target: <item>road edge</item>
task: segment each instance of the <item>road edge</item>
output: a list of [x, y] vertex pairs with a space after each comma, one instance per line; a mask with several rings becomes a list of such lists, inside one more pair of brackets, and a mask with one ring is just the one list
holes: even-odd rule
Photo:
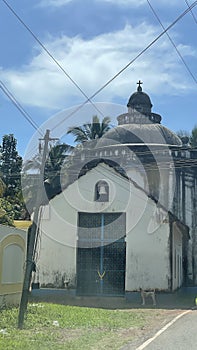
[[183, 312], [177, 316], [163, 327], [158, 331], [157, 331], [155, 335], [147, 340], [145, 342], [135, 349], [136, 350], [142, 350], [159, 336], [172, 325], [180, 318], [187, 314], [191, 312], [193, 310], [189, 309], [191, 310], [187, 310]]

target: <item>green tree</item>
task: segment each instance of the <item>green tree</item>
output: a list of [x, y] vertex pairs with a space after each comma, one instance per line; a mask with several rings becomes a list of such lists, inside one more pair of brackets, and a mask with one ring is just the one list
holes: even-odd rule
[[94, 116], [92, 117], [92, 121], [93, 122], [84, 124], [81, 126], [70, 127], [67, 133], [67, 134], [71, 134], [75, 137], [74, 142], [77, 143], [83, 143], [87, 141], [94, 140], [102, 137], [111, 127], [110, 122], [111, 124], [111, 121], [109, 117], [104, 117], [102, 121], [99, 120], [98, 116]]
[[4, 135], [2, 140], [2, 144], [0, 147], [0, 170], [1, 178], [4, 187], [1, 202], [1, 207], [4, 212], [5, 210], [5, 215], [1, 216], [0, 223], [13, 224], [13, 219], [23, 219], [28, 217], [26, 207], [23, 199], [21, 187], [21, 179], [22, 157], [18, 153], [17, 148], [17, 141], [12, 133], [8, 135]]
[[0, 171], [2, 175], [3, 182], [4, 182], [6, 186], [6, 190], [4, 196], [13, 196], [19, 191], [21, 187], [20, 185], [22, 161], [22, 157], [20, 157], [16, 149], [17, 144], [17, 140], [15, 139], [13, 134], [8, 134], [10, 135], [5, 135], [3, 136], [2, 145], [0, 149]]
[[14, 226], [14, 222], [15, 212], [13, 207], [11, 203], [5, 198], [0, 198], [0, 224], [12, 226]]
[[13, 208], [9, 201], [5, 198], [3, 198], [6, 188], [6, 187], [2, 179], [0, 177], [0, 224], [3, 224], [13, 226], [14, 224], [14, 213]]

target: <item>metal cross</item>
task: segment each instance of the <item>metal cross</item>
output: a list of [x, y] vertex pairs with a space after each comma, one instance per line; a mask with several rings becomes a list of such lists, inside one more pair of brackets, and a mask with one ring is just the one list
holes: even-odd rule
[[143, 84], [144, 83], [139, 80], [139, 82], [137, 82], [137, 86], [138, 84], [140, 88], [142, 83]]

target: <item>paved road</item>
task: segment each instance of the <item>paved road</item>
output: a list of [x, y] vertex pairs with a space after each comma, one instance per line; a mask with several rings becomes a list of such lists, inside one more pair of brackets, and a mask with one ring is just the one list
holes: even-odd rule
[[[135, 349], [144, 350], [197, 350], [197, 310], [190, 312], [179, 319], [174, 323], [167, 329], [153, 340], [152, 342], [144, 347], [142, 343], [142, 345], [135, 348]], [[126, 349], [133, 349], [132, 345], [124, 348]]]

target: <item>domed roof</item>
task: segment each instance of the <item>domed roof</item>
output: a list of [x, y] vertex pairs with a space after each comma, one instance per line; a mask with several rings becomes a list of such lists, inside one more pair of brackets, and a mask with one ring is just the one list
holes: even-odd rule
[[128, 104], [128, 113], [122, 114], [117, 117], [118, 122], [118, 126], [108, 131], [99, 141], [99, 147], [109, 146], [121, 144], [124, 145], [149, 145], [182, 146], [182, 141], [177, 135], [167, 128], [160, 124], [162, 118], [159, 114], [151, 112], [152, 104], [150, 99], [147, 94], [142, 92], [141, 84], [142, 83], [139, 79], [137, 92], [133, 93], [130, 98]]
[[137, 92], [133, 93], [130, 97], [127, 105], [128, 109], [129, 107], [138, 111], [142, 112], [144, 114], [148, 114], [148, 116], [151, 112], [152, 104], [150, 98], [146, 93], [142, 92], [142, 88], [141, 85], [142, 83], [139, 79], [138, 85]]
[[113, 129], [109, 130], [99, 141], [99, 147], [121, 144], [137, 144], [154, 145], [177, 146], [181, 146], [182, 142], [178, 136], [167, 128], [160, 124], [156, 123], [139, 124], [131, 124], [119, 125]]

